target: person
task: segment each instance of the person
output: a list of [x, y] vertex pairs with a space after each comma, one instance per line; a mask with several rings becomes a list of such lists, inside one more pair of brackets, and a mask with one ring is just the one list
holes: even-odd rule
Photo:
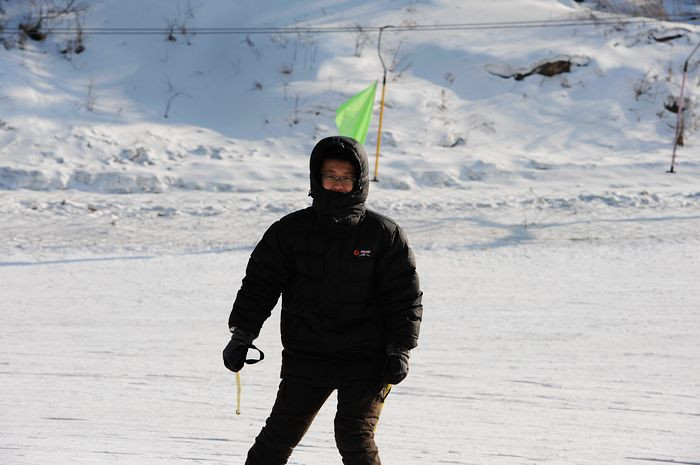
[[333, 391], [337, 390], [337, 410], [334, 422], [336, 444], [345, 465], [381, 464], [374, 438], [374, 430], [379, 418], [385, 386], [399, 383], [407, 376], [410, 350], [416, 347], [422, 315], [422, 297], [413, 254], [401, 229], [394, 221], [365, 207], [369, 189], [369, 173], [367, 156], [362, 144], [348, 137], [332, 136], [320, 140], [312, 150], [310, 158], [310, 195], [313, 199], [311, 206], [287, 215], [270, 226], [252, 252], [229, 318], [230, 340], [223, 352], [224, 366], [237, 373], [244, 367], [247, 351], [282, 294], [281, 327], [282, 355], [281, 380], [272, 412], [247, 455], [246, 465], [283, 465], [307, 430], [316, 414]]

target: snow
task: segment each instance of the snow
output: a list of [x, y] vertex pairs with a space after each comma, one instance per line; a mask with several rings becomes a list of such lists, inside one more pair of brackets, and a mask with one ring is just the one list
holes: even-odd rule
[[[411, 374], [389, 396], [376, 436], [384, 464], [596, 464], [700, 463], [700, 333], [700, 195], [697, 150], [697, 56], [690, 61], [685, 146], [678, 148], [677, 173], [668, 174], [675, 117], [663, 104], [679, 92], [681, 65], [700, 39], [696, 23], [600, 21], [594, 26], [384, 32], [381, 44], [395, 68], [389, 75], [378, 183], [372, 183], [368, 206], [392, 217], [404, 228], [417, 257], [426, 313], [419, 346], [411, 356]], [[0, 52], [0, 400], [0, 464], [241, 462], [269, 412], [280, 377], [279, 311], [265, 325], [258, 344], [267, 354], [263, 363], [244, 369], [243, 415], [236, 417], [234, 376], [224, 369], [219, 355], [228, 338], [227, 317], [251, 250], [268, 225], [286, 213], [308, 206], [308, 153], [318, 138], [334, 133], [334, 111], [340, 103], [381, 76], [374, 31], [337, 34], [176, 35], [175, 43], [162, 36], [85, 35], [85, 53], [62, 56], [63, 37]], [[221, 1], [94, 2], [84, 20], [84, 27], [235, 27], [362, 26], [566, 20], [607, 16], [585, 2], [538, 0], [325, 2], [266, 0], [263, 8]], [[333, 402], [331, 398], [292, 457], [289, 464], [340, 463], [332, 434]], [[572, 59], [571, 72], [550, 77], [534, 74], [519, 81], [503, 76], [562, 59]], [[366, 145], [374, 163], [378, 111], [376, 107]], [[690, 2], [665, 2], [670, 12], [698, 11]], [[681, 35], [663, 43], [653, 38]]]
[[[467, 187], [472, 180], [458, 175], [475, 163], [487, 164], [514, 183], [528, 184], [531, 157], [555, 170], [575, 166], [577, 179], [601, 187], [599, 176], [609, 164], [624, 164], [628, 177], [640, 179], [668, 168], [676, 116], [663, 107], [666, 100], [679, 92], [681, 66], [699, 39], [696, 25], [655, 21], [622, 23], [598, 12], [599, 24], [590, 21], [591, 11], [576, 2], [539, 1], [477, 2], [468, 6], [451, 0], [424, 4], [413, 1], [356, 2], [353, 6], [299, 1], [291, 11], [285, 2], [268, 0], [265, 11], [225, 2], [139, 1], [94, 3], [86, 16], [84, 27], [159, 27], [174, 24], [193, 33], [176, 33], [174, 43], [159, 35], [85, 35], [86, 51], [66, 56], [56, 53], [70, 37], [59, 35], [43, 44], [30, 43], [2, 54], [0, 96], [4, 105], [0, 130], [0, 189], [69, 190], [109, 193], [162, 192], [174, 190], [249, 191], [256, 188], [253, 180], [276, 176], [266, 189], [292, 190], [305, 175], [305, 158], [316, 140], [334, 131], [334, 112], [340, 103], [382, 75], [376, 49], [376, 32], [216, 35], [196, 32], [198, 28], [235, 26], [260, 27], [357, 26], [474, 23], [587, 20], [579, 26], [479, 29], [416, 32], [386, 30], [382, 42], [383, 56], [392, 69], [387, 86], [381, 176], [388, 188]], [[572, 72], [550, 77], [534, 75], [517, 82], [488, 72], [527, 69], [564, 57], [573, 60]], [[693, 85], [688, 85], [688, 144], [678, 155], [684, 171], [697, 177], [699, 164], [693, 155], [696, 104]], [[375, 146], [378, 118], [375, 114], [367, 140], [370, 153]], [[672, 40], [657, 43], [653, 35], [680, 35]], [[691, 79], [697, 73], [697, 59], [690, 62]]]
[[[627, 245], [604, 243], [536, 244], [451, 250], [416, 249], [425, 295], [426, 314], [420, 347], [413, 353], [410, 378], [394, 388], [384, 409], [377, 436], [384, 464], [485, 463], [512, 464], [547, 463], [645, 463], [641, 460], [697, 462], [700, 375], [694, 368], [700, 360], [699, 312], [700, 291], [692, 284], [700, 270], [698, 242], [683, 244], [644, 238]], [[68, 259], [22, 266], [6, 264], [0, 268], [3, 298], [2, 449], [3, 463], [161, 463], [206, 461], [240, 463], [271, 407], [278, 382], [280, 351], [277, 310], [257, 342], [267, 355], [264, 363], [243, 370], [243, 414], [236, 418], [234, 376], [221, 368], [220, 349], [226, 338], [225, 315], [243, 272], [249, 249], [217, 253]], [[334, 401], [330, 399], [289, 463], [340, 463], [331, 434]], [[657, 229], [640, 220], [639, 228]]]

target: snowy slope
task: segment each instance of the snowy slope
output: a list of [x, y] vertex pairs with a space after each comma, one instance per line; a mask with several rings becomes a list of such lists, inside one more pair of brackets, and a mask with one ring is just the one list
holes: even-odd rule
[[[180, 32], [199, 28], [418, 25], [586, 19], [592, 14], [585, 5], [569, 1], [430, 2], [394, 1], [339, 3], [264, 1], [265, 7], [250, 8], [238, 2], [154, 1], [98, 2], [87, 12], [84, 28], [176, 26], [173, 43], [163, 35], [85, 35], [86, 52], [65, 57], [57, 52], [65, 37], [4, 52], [1, 56], [0, 188], [71, 189], [113, 193], [158, 192], [175, 189], [243, 192], [260, 189], [305, 190], [305, 159], [316, 139], [334, 132], [334, 110], [344, 100], [383, 74], [376, 50], [377, 32], [215, 35]], [[656, 22], [606, 22], [607, 13], [594, 13], [603, 24], [557, 27], [500, 28], [440, 31], [387, 31], [383, 38], [384, 59], [396, 69], [389, 76], [383, 137], [382, 188], [467, 187], [482, 181], [507, 185], [583, 181], [602, 189], [622, 181], [637, 186], [651, 176], [666, 181], [676, 116], [663, 105], [679, 93], [681, 65], [699, 39], [697, 25]], [[672, 183], [685, 186], [699, 171], [694, 151], [697, 59], [690, 68], [687, 146], [679, 151], [680, 174]], [[528, 69], [545, 60], [573, 59], [572, 72], [549, 77], [534, 74], [520, 81], [499, 77], [493, 71]], [[378, 119], [376, 107], [367, 143], [369, 153], [374, 152]], [[680, 36], [661, 43], [652, 37]]]
[[[83, 27], [174, 28], [174, 43], [163, 30], [154, 35], [85, 35], [85, 53], [62, 56], [65, 37], [0, 52], [0, 361], [0, 464], [240, 463], [269, 412], [279, 378], [279, 311], [274, 311], [258, 340], [267, 360], [244, 371], [243, 416], [235, 417], [233, 377], [221, 365], [220, 352], [228, 338], [227, 317], [253, 246], [269, 224], [286, 213], [309, 205], [307, 155], [317, 139], [334, 132], [334, 108], [381, 75], [376, 32], [215, 35], [192, 31], [218, 27], [309, 27], [502, 23], [485, 28], [443, 31], [385, 30], [381, 48], [397, 68], [389, 74], [379, 183], [372, 183], [368, 206], [395, 218], [405, 230], [417, 258], [426, 307], [420, 345], [412, 354], [410, 377], [393, 391], [379, 424], [378, 443], [385, 464], [700, 464], [700, 343], [700, 297], [696, 283], [700, 268], [700, 161], [697, 156], [697, 92], [700, 55], [690, 61], [688, 125], [675, 174], [668, 174], [675, 115], [663, 107], [679, 90], [681, 65], [700, 39], [698, 25], [625, 17], [608, 22], [609, 13], [572, 0], [424, 0], [332, 1], [104, 0], [92, 4]], [[327, 403], [289, 462], [296, 465], [340, 463], [332, 438], [333, 400]], [[571, 59], [569, 74], [504, 78], [547, 62]], [[376, 107], [366, 146], [373, 157], [379, 111]], [[667, 7], [694, 12], [696, 2], [666, 1]], [[597, 20], [564, 27], [553, 22], [592, 17]], [[538, 21], [538, 27], [512, 27], [511, 21]], [[620, 9], [630, 2], [619, 0], [606, 2]]]
[[[696, 435], [699, 427], [700, 295], [693, 281], [700, 271], [697, 240], [692, 247], [644, 240], [630, 246], [578, 243], [464, 250], [418, 251], [417, 257], [425, 294], [425, 318], [419, 347], [412, 354], [411, 375], [391, 392], [376, 433], [383, 463], [396, 465], [453, 464], [489, 464], [496, 465], [697, 463], [700, 452]], [[3, 298], [0, 368], [0, 462], [10, 465], [63, 464], [144, 464], [201, 463], [240, 464], [271, 408], [278, 382], [280, 357], [278, 310], [266, 324], [257, 343], [266, 353], [265, 362], [243, 369], [242, 416], [236, 417], [234, 377], [221, 365], [220, 352], [227, 339], [226, 316], [247, 260], [248, 250], [216, 254], [142, 257], [80, 261], [65, 260], [31, 266], [0, 266], [0, 292]], [[340, 464], [332, 436], [335, 401], [330, 398], [288, 463], [297, 465]]]

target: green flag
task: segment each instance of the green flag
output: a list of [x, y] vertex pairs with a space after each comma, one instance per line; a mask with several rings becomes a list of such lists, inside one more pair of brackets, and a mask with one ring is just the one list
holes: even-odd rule
[[335, 121], [340, 135], [351, 137], [364, 144], [368, 130], [370, 121], [372, 114], [377, 81], [376, 81], [341, 104], [336, 111], [336, 116]]

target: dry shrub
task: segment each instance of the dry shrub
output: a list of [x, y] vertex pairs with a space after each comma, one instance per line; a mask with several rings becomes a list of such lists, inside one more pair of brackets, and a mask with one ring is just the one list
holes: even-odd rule
[[664, 0], [597, 0], [598, 9], [612, 13], [653, 18], [663, 20], [668, 20], [668, 15], [664, 6]]

